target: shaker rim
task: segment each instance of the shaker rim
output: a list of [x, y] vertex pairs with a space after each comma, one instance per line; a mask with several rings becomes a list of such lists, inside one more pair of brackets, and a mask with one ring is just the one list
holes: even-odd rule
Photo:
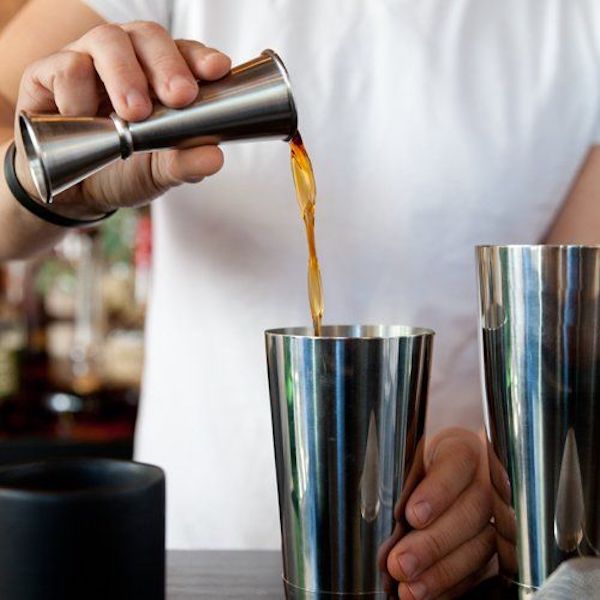
[[498, 249], [516, 249], [530, 250], [555, 249], [553, 250], [562, 249], [583, 249], [600, 250], [600, 244], [479, 244], [474, 246], [475, 250]]
[[403, 325], [363, 324], [346, 325], [323, 325], [321, 335], [316, 336], [312, 327], [308, 326], [300, 326], [268, 329], [264, 332], [266, 337], [280, 337], [322, 340], [374, 340], [397, 339], [412, 339], [422, 337], [435, 337], [435, 331], [429, 328]]

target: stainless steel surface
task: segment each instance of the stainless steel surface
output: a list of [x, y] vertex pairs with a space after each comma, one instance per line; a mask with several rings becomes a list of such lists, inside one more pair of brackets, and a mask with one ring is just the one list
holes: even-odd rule
[[158, 105], [152, 115], [144, 121], [128, 123], [114, 114], [107, 118], [66, 117], [58, 115], [29, 115], [22, 112], [19, 119], [21, 134], [33, 179], [41, 198], [46, 202], [51, 202], [53, 197], [120, 158], [125, 159], [135, 152], [146, 152], [166, 148], [183, 147], [232, 141], [270, 139], [290, 140], [297, 128], [297, 115], [287, 72], [280, 58], [272, 50], [265, 50], [260, 56], [233, 69], [226, 77], [214, 82], [201, 82], [197, 99], [190, 106], [180, 109], [172, 109]]
[[385, 581], [378, 564], [378, 557], [385, 565], [385, 554], [398, 534], [394, 513], [400, 518], [407, 497], [422, 473], [423, 434], [433, 335], [430, 330], [405, 327], [365, 326], [325, 326], [320, 337], [314, 337], [311, 329], [299, 328], [266, 331], [266, 342], [283, 547], [284, 580], [287, 599], [299, 600], [350, 597], [365, 599], [386, 598]]
[[[563, 560], [574, 556], [597, 555], [600, 546], [600, 357], [600, 247], [562, 246], [506, 246], [477, 248], [481, 307], [482, 355], [487, 411], [487, 427], [493, 453], [490, 461], [495, 489], [496, 515], [501, 561], [504, 573], [522, 586], [522, 597], [527, 598]], [[511, 488], [504, 482], [507, 474]]]

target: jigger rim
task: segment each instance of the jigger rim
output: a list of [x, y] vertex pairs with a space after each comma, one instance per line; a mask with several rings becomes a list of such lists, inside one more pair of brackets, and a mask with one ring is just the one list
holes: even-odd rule
[[42, 158], [42, 150], [36, 137], [28, 112], [21, 110], [18, 119], [22, 142], [29, 165], [34, 185], [42, 200], [46, 203], [51, 203], [52, 199], [52, 186]]
[[270, 57], [277, 66], [287, 89], [287, 94], [291, 115], [292, 113], [290, 133], [284, 141], [287, 142], [291, 141], [298, 130], [298, 121], [297, 110], [292, 89], [290, 77], [286, 67], [282, 59], [274, 50], [267, 48], [261, 52], [261, 55]]
[[408, 339], [422, 337], [431, 337], [435, 336], [435, 331], [429, 328], [412, 326], [398, 325], [369, 324], [337, 325], [323, 325], [321, 329], [321, 335], [315, 336], [313, 327], [303, 326], [276, 328], [265, 330], [265, 336], [324, 340], [372, 340], [395, 339]]

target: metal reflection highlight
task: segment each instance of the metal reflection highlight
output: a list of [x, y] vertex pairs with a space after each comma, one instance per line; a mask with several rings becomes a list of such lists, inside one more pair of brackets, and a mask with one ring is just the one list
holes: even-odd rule
[[[600, 247], [566, 246], [486, 246], [477, 248], [480, 299], [481, 353], [486, 399], [486, 423], [490, 441], [490, 462], [494, 487], [500, 561], [505, 574], [521, 586], [521, 597], [528, 598], [561, 562], [573, 556], [595, 554], [600, 540], [600, 478], [598, 474], [600, 459], [600, 326]], [[506, 491], [501, 493], [503, 473], [508, 476], [512, 509], [506, 503]]]
[[423, 436], [433, 334], [430, 330], [401, 327], [365, 326], [330, 326], [323, 328], [321, 337], [312, 337], [312, 330], [302, 328], [267, 331], [266, 342], [281, 523], [286, 598], [296, 600], [320, 600], [326, 598], [359, 598], [363, 600], [388, 598], [383, 566], [397, 523], [395, 516], [422, 470]]

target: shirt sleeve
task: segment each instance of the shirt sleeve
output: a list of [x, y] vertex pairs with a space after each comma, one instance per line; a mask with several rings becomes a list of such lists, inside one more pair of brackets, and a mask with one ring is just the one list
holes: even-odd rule
[[157, 22], [167, 29], [170, 29], [172, 6], [172, 0], [84, 0], [85, 3], [107, 21], [110, 22], [123, 23], [137, 20], [152, 21]]

